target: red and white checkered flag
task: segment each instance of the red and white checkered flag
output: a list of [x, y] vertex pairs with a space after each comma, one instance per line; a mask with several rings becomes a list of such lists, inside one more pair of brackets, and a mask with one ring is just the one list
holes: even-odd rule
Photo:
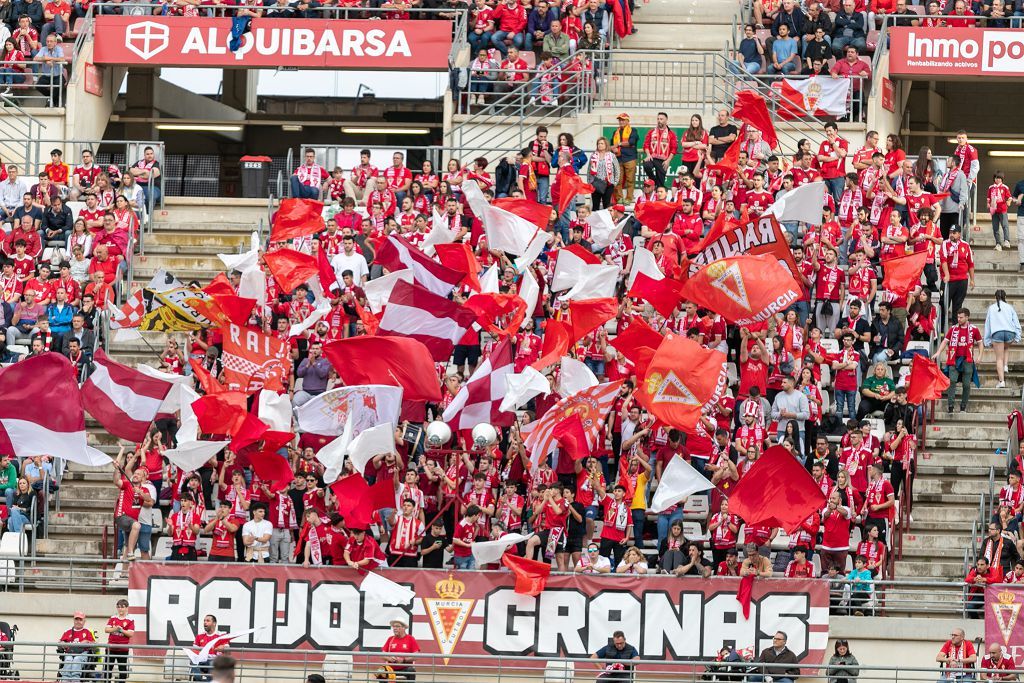
[[110, 315], [109, 325], [111, 329], [139, 327], [145, 314], [144, 291], [141, 287], [133, 293], [127, 300], [125, 304], [118, 308], [111, 302], [108, 301], [107, 308]]
[[500, 410], [500, 405], [506, 394], [506, 379], [514, 370], [510, 340], [507, 337], [498, 343], [485, 361], [479, 365], [467, 383], [462, 386], [441, 417], [455, 429], [471, 429], [480, 423], [489, 423], [495, 426], [510, 426], [515, 421], [515, 413]]

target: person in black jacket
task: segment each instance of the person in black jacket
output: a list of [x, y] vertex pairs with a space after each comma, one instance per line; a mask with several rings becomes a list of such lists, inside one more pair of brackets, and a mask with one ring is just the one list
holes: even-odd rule
[[883, 362], [887, 363], [899, 359], [901, 354], [904, 338], [904, 331], [899, 319], [892, 315], [892, 307], [890, 303], [883, 301], [878, 305], [878, 315], [871, 321], [871, 343], [870, 347], [871, 357], [874, 362]]
[[788, 638], [787, 634], [781, 630], [774, 634], [772, 647], [762, 650], [756, 661], [760, 664], [770, 664], [776, 666], [766, 667], [761, 667], [761, 673], [749, 676], [747, 680], [753, 683], [764, 681], [766, 676], [770, 676], [775, 683], [793, 683], [800, 674], [800, 670], [796, 665], [798, 660], [795, 654], [786, 645]]
[[15, 0], [12, 12], [13, 17], [20, 19], [21, 16], [28, 16], [32, 26], [37, 32], [41, 30], [44, 20], [43, 4], [38, 0]]
[[64, 246], [73, 228], [73, 216], [70, 208], [65, 205], [59, 196], [52, 199], [50, 206], [43, 211], [41, 226], [44, 236], [44, 243], [52, 242], [60, 242], [60, 246]]

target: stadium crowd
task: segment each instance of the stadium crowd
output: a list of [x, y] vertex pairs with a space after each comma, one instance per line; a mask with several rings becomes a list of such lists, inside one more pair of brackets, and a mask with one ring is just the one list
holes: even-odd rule
[[[365, 284], [385, 273], [374, 256], [389, 234], [422, 245], [433, 219], [443, 221], [473, 250], [481, 268], [500, 267], [500, 291], [515, 293], [521, 278], [534, 278], [543, 293], [513, 339], [516, 370], [539, 359], [546, 321], [568, 321], [569, 301], [549, 287], [560, 247], [591, 248], [589, 213], [605, 205], [625, 230], [597, 257], [629, 274], [635, 250], [650, 249], [663, 275], [676, 275], [681, 258], [723, 213], [756, 219], [780, 193], [820, 179], [827, 183], [820, 224], [785, 224], [803, 290], [801, 299], [769, 322], [742, 327], [727, 324], [715, 313], [683, 301], [667, 318], [619, 285], [619, 315], [571, 348], [600, 381], [624, 380], [594, 452], [578, 462], [557, 453], [534, 473], [518, 427], [538, 419], [558, 400], [558, 365], [546, 370], [554, 393], [533, 399], [487, 448], [475, 448], [469, 433], [457, 432], [450, 452], [432, 452], [406, 423], [395, 428], [395, 453], [375, 457], [363, 473], [368, 482], [393, 481], [396, 500], [364, 527], [348, 527], [314, 454], [332, 438], [305, 433], [286, 449], [295, 480], [280, 492], [227, 450], [193, 472], [182, 472], [160, 455], [175, 442], [173, 419], [119, 459], [117, 519], [125, 557], [152, 553], [151, 535], [166, 532], [174, 558], [366, 566], [475, 567], [471, 543], [531, 530], [535, 537], [509, 551], [543, 559], [562, 571], [824, 577], [846, 585], [845, 610], [863, 612], [871, 607], [872, 580], [887, 573], [890, 533], [916, 467], [920, 407], [908, 403], [905, 380], [913, 354], [931, 355], [952, 377], [946, 409], [969, 410], [971, 381], [981, 345], [1018, 343], [1021, 328], [1005, 298], [994, 303], [983, 335], [961, 304], [973, 282], [973, 253], [961, 234], [969, 187], [977, 181], [977, 154], [963, 133], [943, 164], [927, 148], [908, 160], [898, 137], [889, 135], [883, 148], [872, 130], [858, 149], [830, 124], [817, 150], [804, 140], [791, 156], [772, 153], [755, 130], [747, 130], [733, 179], [712, 168], [740, 133], [725, 111], [708, 131], [698, 115], [677, 135], [664, 114], [641, 142], [625, 112], [611, 140], [602, 138], [590, 154], [576, 148], [571, 134], [538, 129], [530, 145], [489, 172], [487, 159], [410, 169], [400, 153], [382, 165], [365, 150], [358, 167], [327, 171], [310, 149], [291, 179], [292, 195], [334, 203], [322, 234], [267, 246], [326, 253], [341, 287], [324, 319], [297, 337], [288, 328], [310, 314], [314, 299], [307, 284], [285, 293], [268, 276], [267, 305], [254, 310], [251, 324], [290, 344], [296, 406], [342, 383], [323, 351], [325, 343], [364, 334]], [[729, 353], [732, 384], [723, 400], [706, 407], [693, 435], [662, 427], [634, 400], [635, 369], [615, 345], [615, 336], [635, 319]], [[751, 526], [729, 511], [728, 493], [768, 447], [781, 444], [810, 471], [828, 502], [791, 535], [769, 526]], [[557, 176], [574, 167], [596, 187], [591, 199], [549, 219], [547, 246], [521, 274], [509, 254], [490, 248], [462, 188], [475, 182], [487, 197], [523, 197], [552, 207]], [[438, 417], [495, 346], [493, 335], [471, 330], [456, 344], [451, 361], [436, 365], [443, 398], [425, 417]], [[665, 468], [675, 458], [683, 458], [711, 480], [714, 488], [655, 515], [647, 510]], [[220, 333], [204, 329], [180, 344], [172, 336], [162, 357], [161, 369], [188, 375], [192, 359], [217, 378], [222, 372]], [[923, 282], [903, 297], [880, 286], [887, 259], [922, 250], [929, 254]], [[628, 213], [625, 204], [662, 200], [679, 203], [664, 231], [653, 231]], [[634, 195], [636, 167], [643, 169], [642, 190]], [[164, 529], [151, 510], [167, 506]], [[939, 319], [940, 307], [949, 312], [948, 331]], [[679, 153], [679, 174], [667, 174]], [[239, 272], [227, 276], [237, 289]]]

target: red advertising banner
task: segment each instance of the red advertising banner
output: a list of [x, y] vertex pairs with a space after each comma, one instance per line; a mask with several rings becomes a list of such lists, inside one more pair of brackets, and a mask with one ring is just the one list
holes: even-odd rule
[[985, 587], [985, 643], [1000, 643], [1016, 667], [1024, 666], [1024, 620], [1019, 619], [1021, 609], [1024, 604], [1024, 586], [1016, 584], [1003, 584]]
[[894, 76], [941, 76], [944, 80], [978, 76], [1020, 76], [1024, 71], [1024, 32], [1013, 29], [896, 27], [890, 30], [889, 73]]
[[295, 650], [379, 650], [391, 632], [389, 620], [400, 617], [411, 621], [411, 632], [424, 652], [445, 655], [564, 656], [585, 658], [607, 643], [613, 631], [622, 630], [644, 660], [713, 659], [723, 644], [759, 651], [771, 646], [773, 633], [785, 630], [789, 646], [803, 664], [821, 663], [828, 638], [829, 601], [827, 580], [758, 579], [754, 585], [749, 619], [744, 618], [736, 596], [740, 579], [616, 576], [553, 575], [537, 597], [514, 593], [515, 578], [507, 572], [386, 569], [382, 575], [415, 591], [415, 597], [405, 605], [384, 603], [373, 593], [359, 591], [364, 577], [352, 569], [337, 567], [305, 569], [297, 566], [135, 563], [129, 572], [129, 594], [136, 626], [136, 645], [192, 645], [197, 627], [208, 613], [217, 617], [219, 629], [226, 632], [258, 631], [232, 642], [233, 651], [249, 647], [279, 649], [284, 660]]
[[751, 255], [770, 254], [776, 257], [791, 275], [796, 275], [797, 267], [785, 237], [785, 230], [778, 222], [774, 215], [764, 215], [743, 225], [737, 226], [695, 253], [690, 254], [688, 275], [692, 276], [701, 268], [721, 259], [746, 254]]
[[447, 21], [340, 20], [254, 19], [238, 50], [233, 53], [228, 47], [232, 22], [230, 18], [98, 16], [95, 20], [94, 63], [101, 64], [245, 68], [260, 67], [275, 68], [283, 66], [307, 69], [414, 70], [447, 70], [452, 40], [452, 23]]

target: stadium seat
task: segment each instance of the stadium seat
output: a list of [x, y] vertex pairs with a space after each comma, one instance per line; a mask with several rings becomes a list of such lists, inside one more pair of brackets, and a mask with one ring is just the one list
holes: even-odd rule
[[780, 529], [778, 534], [772, 542], [771, 547], [772, 551], [788, 550], [790, 541], [790, 535], [784, 530]]
[[694, 495], [687, 498], [684, 504], [683, 509], [684, 520], [693, 520], [702, 522], [707, 519], [709, 512], [709, 499], [707, 495]]
[[571, 683], [574, 679], [574, 663], [565, 661], [548, 661], [545, 666], [544, 683]]
[[353, 656], [349, 654], [329, 654], [325, 656], [322, 670], [322, 674], [328, 683], [347, 683], [353, 679]]
[[694, 521], [683, 521], [683, 531], [685, 539], [692, 541], [706, 541], [709, 537], [705, 536], [699, 523]]
[[729, 387], [738, 384], [739, 378], [736, 364], [732, 362], [728, 362], [726, 365], [726, 369]]
[[871, 426], [871, 434], [877, 437], [880, 441], [884, 438], [885, 428], [884, 421], [881, 419], [870, 418], [866, 420]]
[[821, 393], [822, 402], [821, 407], [821, 412], [822, 416], [830, 414], [832, 408], [832, 404], [829, 392], [823, 390]]
[[811, 559], [811, 563], [814, 569], [814, 576], [817, 577], [822, 575], [822, 569], [821, 562], [819, 553], [815, 553]]
[[163, 681], [187, 681], [191, 680], [190, 670], [191, 665], [189, 660], [185, 654], [179, 650], [175, 649], [167, 652], [164, 658], [163, 667]]
[[[926, 355], [930, 355], [930, 342], [926, 341], [909, 341], [906, 345], [905, 351], [923, 351]], [[912, 362], [913, 358], [912, 357], [903, 359], [903, 364], [910, 365]]]
[[830, 354], [837, 354], [840, 349], [839, 344], [839, 340], [832, 338], [826, 338], [821, 340], [821, 345], [824, 351]]
[[154, 559], [161, 560], [165, 560], [170, 557], [172, 545], [171, 543], [172, 539], [168, 536], [161, 536], [156, 542], [155, 546], [152, 553]]
[[27, 534], [9, 531], [4, 533], [0, 539], [0, 557], [21, 557], [28, 554], [28, 538]]

